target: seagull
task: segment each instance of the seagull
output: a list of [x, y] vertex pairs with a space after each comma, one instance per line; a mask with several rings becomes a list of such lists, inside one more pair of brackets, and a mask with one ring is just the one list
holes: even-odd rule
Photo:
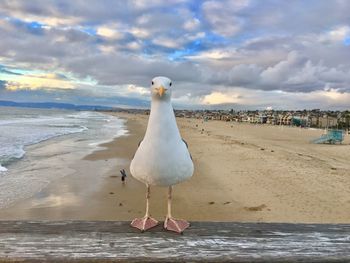
[[173, 218], [171, 212], [173, 186], [188, 179], [193, 175], [194, 167], [191, 156], [188, 150], [187, 144], [182, 138], [178, 129], [171, 101], [172, 87], [172, 81], [166, 77], [154, 77], [151, 83], [151, 110], [145, 135], [138, 148], [130, 165], [130, 171], [133, 177], [145, 184], [147, 188], [146, 201], [146, 212], [144, 218], [136, 218], [131, 222], [131, 226], [137, 228], [143, 232], [158, 225], [158, 221], [150, 216], [149, 209], [150, 190], [151, 186], [159, 186], [168, 187], [167, 214], [164, 223], [165, 230], [181, 233], [190, 225], [187, 221]]

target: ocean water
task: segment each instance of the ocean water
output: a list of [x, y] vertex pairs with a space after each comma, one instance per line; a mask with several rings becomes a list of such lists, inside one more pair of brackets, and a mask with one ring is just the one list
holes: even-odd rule
[[49, 109], [37, 109], [6, 107], [0, 107], [0, 175], [7, 172], [9, 168], [8, 166], [12, 166], [26, 155], [26, 147], [32, 145], [55, 138], [62, 136], [74, 135], [81, 140], [85, 140], [89, 145], [94, 146], [102, 142], [108, 141], [115, 137], [120, 136], [126, 133], [122, 120], [116, 117], [96, 112], [84, 112]]

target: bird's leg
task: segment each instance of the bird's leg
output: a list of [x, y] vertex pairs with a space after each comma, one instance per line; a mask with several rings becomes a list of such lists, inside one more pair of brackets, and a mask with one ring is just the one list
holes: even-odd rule
[[178, 233], [182, 233], [184, 230], [190, 226], [189, 222], [185, 221], [186, 220], [177, 219], [173, 218], [171, 214], [172, 193], [172, 186], [169, 186], [168, 193], [168, 210], [166, 218], [164, 223], [164, 227], [166, 230], [173, 231]]
[[150, 191], [150, 187], [151, 186], [147, 185], [146, 204], [146, 212], [144, 217], [142, 218], [136, 218], [131, 222], [131, 226], [139, 229], [143, 232], [158, 225], [158, 221], [151, 217], [149, 213], [149, 207]]

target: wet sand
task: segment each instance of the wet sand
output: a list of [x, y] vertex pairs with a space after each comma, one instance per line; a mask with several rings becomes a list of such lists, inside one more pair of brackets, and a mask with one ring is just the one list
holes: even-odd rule
[[[182, 136], [187, 142], [195, 164], [195, 174], [191, 179], [174, 187], [174, 203], [173, 212], [174, 216], [191, 220], [214, 221], [287, 222], [320, 223], [350, 223], [350, 139], [348, 135], [343, 145], [316, 145], [308, 142], [321, 135], [322, 131], [318, 130], [234, 123], [217, 121], [204, 122], [193, 119], [177, 119]], [[145, 186], [131, 177], [129, 170], [129, 164], [138, 144], [142, 140], [149, 116], [118, 113], [116, 115], [126, 119], [129, 135], [121, 137], [103, 145], [104, 149], [100, 149], [78, 161], [72, 167], [73, 173], [56, 180], [34, 196], [19, 202], [8, 208], [0, 210], [0, 219], [48, 219], [52, 220], [69, 219], [96, 220], [128, 220], [144, 214], [145, 202]], [[151, 194], [151, 214], [162, 221], [166, 212], [166, 195], [167, 189], [154, 187]], [[126, 184], [121, 184], [119, 169], [125, 169], [128, 175]]]

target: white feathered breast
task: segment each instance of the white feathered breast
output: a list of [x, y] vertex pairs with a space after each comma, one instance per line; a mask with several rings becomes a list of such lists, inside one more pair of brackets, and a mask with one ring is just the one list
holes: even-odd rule
[[131, 174], [137, 179], [147, 184], [151, 185], [168, 186], [176, 184], [188, 179], [192, 176], [194, 169], [193, 163], [186, 145], [182, 140], [176, 122], [173, 110], [170, 102], [164, 102], [159, 101], [152, 103], [151, 112], [145, 136], [135, 154], [130, 166]]

